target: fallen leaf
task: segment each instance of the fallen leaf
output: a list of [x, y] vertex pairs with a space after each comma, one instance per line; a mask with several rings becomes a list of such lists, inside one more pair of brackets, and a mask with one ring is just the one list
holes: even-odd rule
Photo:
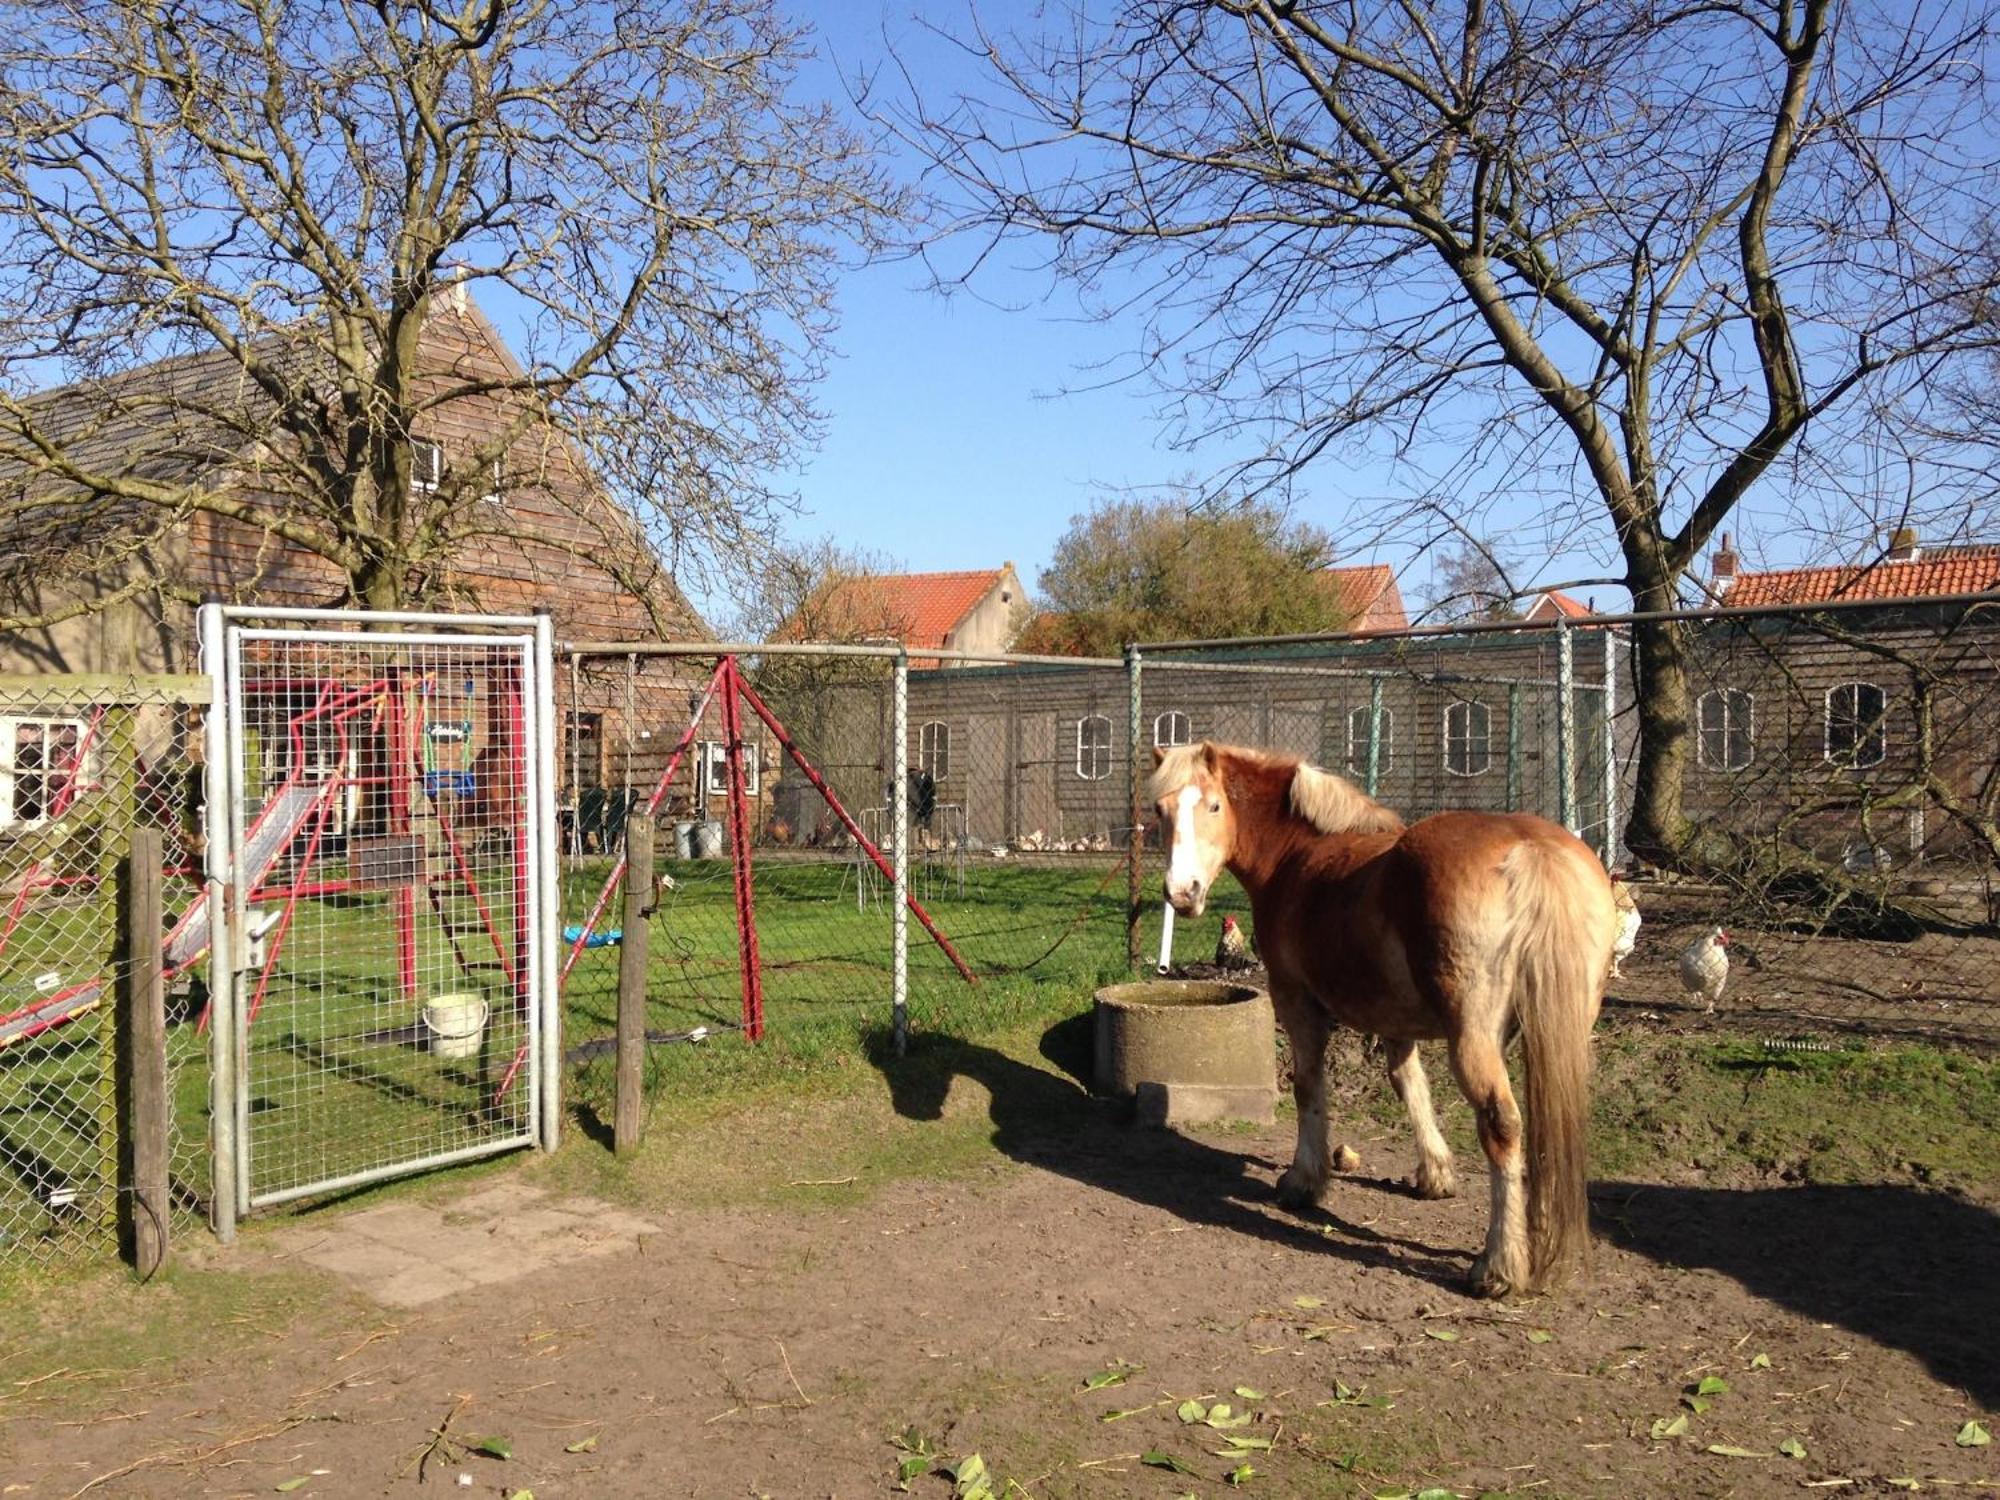
[[1807, 1455], [1807, 1451], [1803, 1443], [1794, 1436], [1785, 1440], [1779, 1444], [1779, 1452], [1795, 1460], [1803, 1460]]
[[1122, 1363], [1088, 1376], [1081, 1388], [1085, 1391], [1092, 1391], [1123, 1383], [1144, 1367]]
[[1955, 1436], [1955, 1443], [1961, 1447], [1975, 1447], [1988, 1445], [1991, 1441], [1989, 1430], [1975, 1420], [1968, 1420]]
[[1425, 1336], [1438, 1341], [1447, 1342], [1454, 1342], [1459, 1340], [1460, 1336], [1458, 1332], [1449, 1328], [1435, 1328], [1426, 1326], [1424, 1330]]
[[1325, 1305], [1325, 1298], [1314, 1295], [1301, 1295], [1293, 1297], [1292, 1302], [1295, 1307], [1308, 1310], [1316, 1309]]
[[1252, 1435], [1232, 1435], [1225, 1436], [1224, 1440], [1233, 1449], [1239, 1451], [1266, 1451], [1272, 1449], [1273, 1439]]
[[1727, 1394], [1730, 1388], [1727, 1381], [1717, 1376], [1704, 1376], [1694, 1388], [1694, 1394], [1706, 1397]]
[[1688, 1419], [1685, 1414], [1678, 1414], [1671, 1419], [1657, 1419], [1651, 1424], [1650, 1434], [1653, 1441], [1661, 1441], [1686, 1434], [1689, 1429]]
[[1684, 1394], [1681, 1399], [1696, 1415], [1702, 1414], [1711, 1409], [1713, 1403], [1704, 1397], [1688, 1394]]
[[1137, 1408], [1117, 1410], [1101, 1415], [1098, 1419], [1102, 1424], [1125, 1419], [1138, 1414], [1156, 1409], [1161, 1403], [1156, 1402]]
[[1184, 1425], [1206, 1421], [1207, 1407], [1198, 1400], [1189, 1399], [1182, 1402], [1176, 1410], [1177, 1417]]
[[1244, 1463], [1225, 1474], [1224, 1478], [1226, 1483], [1232, 1486], [1241, 1486], [1258, 1475], [1259, 1471], [1248, 1463]]
[[1260, 1401], [1265, 1399], [1265, 1393], [1243, 1385], [1239, 1385], [1233, 1388], [1233, 1394], [1244, 1400], [1253, 1401]]
[[1749, 1369], [1771, 1369], [1771, 1360], [1767, 1353], [1760, 1352], [1752, 1357], [1749, 1363]]
[[1551, 1331], [1544, 1329], [1532, 1329], [1527, 1335], [1528, 1341], [1535, 1344], [1545, 1344], [1552, 1341], [1554, 1336]]
[[907, 1456], [898, 1462], [898, 1488], [907, 1492], [911, 1480], [927, 1472], [931, 1465], [931, 1459], [920, 1456]]
[[564, 1451], [569, 1454], [583, 1454], [595, 1451], [599, 1440], [599, 1434], [594, 1434], [588, 1437], [566, 1445]]
[[501, 1436], [486, 1436], [478, 1439], [468, 1445], [468, 1451], [501, 1460], [511, 1459], [512, 1451], [509, 1440]]
[[280, 1482], [274, 1486], [274, 1490], [279, 1493], [287, 1493], [297, 1490], [310, 1482], [311, 1475], [302, 1475]]
[[1149, 1450], [1141, 1455], [1140, 1462], [1145, 1465], [1192, 1477], [1199, 1477], [1199, 1472], [1178, 1458], [1161, 1450]]
[[534, 1500], [533, 1490], [524, 1488], [513, 1492], [508, 1496], [508, 1500]]

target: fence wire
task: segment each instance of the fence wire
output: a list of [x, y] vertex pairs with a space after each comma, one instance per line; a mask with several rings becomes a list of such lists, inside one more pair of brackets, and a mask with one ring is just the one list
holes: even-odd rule
[[[164, 830], [163, 900], [169, 921], [202, 897], [195, 866], [199, 826], [200, 711], [185, 688], [49, 675], [0, 691], [0, 1262], [108, 1252], [116, 1247], [120, 1192], [130, 1186], [121, 1162], [117, 1089], [117, 1020], [127, 970], [119, 935], [128, 843], [135, 826]], [[207, 1045], [192, 1023], [202, 995], [198, 966], [170, 975], [167, 1000], [172, 1229], [188, 1228], [204, 1219], [209, 1191]]]

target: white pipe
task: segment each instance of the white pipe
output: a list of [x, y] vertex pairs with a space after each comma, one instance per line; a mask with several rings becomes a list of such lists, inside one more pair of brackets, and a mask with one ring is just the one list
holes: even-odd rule
[[208, 979], [210, 1016], [211, 1220], [217, 1238], [226, 1245], [236, 1236], [236, 1088], [234, 1064], [234, 1030], [229, 1017], [229, 995], [232, 977], [223, 925], [228, 886], [229, 800], [226, 749], [227, 699], [224, 691], [223, 616], [220, 604], [204, 604], [198, 614], [200, 665], [213, 684], [204, 726], [204, 813], [206, 901], [209, 929]]
[[1161, 942], [1156, 971], [1161, 974], [1168, 974], [1172, 968], [1175, 911], [1171, 903], [1163, 901], [1163, 916]]

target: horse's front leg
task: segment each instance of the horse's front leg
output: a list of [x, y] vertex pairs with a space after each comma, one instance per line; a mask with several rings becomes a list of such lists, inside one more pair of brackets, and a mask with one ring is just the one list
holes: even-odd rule
[[1293, 1162], [1277, 1182], [1277, 1200], [1288, 1208], [1305, 1208], [1316, 1204], [1327, 1183], [1330, 1169], [1330, 1136], [1327, 1116], [1325, 1065], [1329, 1028], [1325, 1015], [1309, 996], [1295, 992], [1286, 993], [1273, 986], [1274, 1009], [1286, 1033], [1290, 1046], [1297, 1120], [1297, 1143]]
[[1409, 1113], [1418, 1149], [1418, 1163], [1412, 1185], [1419, 1197], [1434, 1199], [1453, 1196], [1457, 1189], [1450, 1148], [1440, 1131], [1426, 1074], [1415, 1041], [1385, 1041], [1386, 1060], [1392, 1084]]

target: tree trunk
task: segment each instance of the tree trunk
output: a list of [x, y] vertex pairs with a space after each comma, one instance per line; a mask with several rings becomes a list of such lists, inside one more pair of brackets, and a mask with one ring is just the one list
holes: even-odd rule
[[[1690, 871], [1728, 866], [1737, 852], [1733, 840], [1686, 816], [1684, 794], [1693, 747], [1689, 624], [1684, 620], [1641, 622], [1634, 625], [1635, 707], [1638, 721], [1639, 755], [1633, 803], [1625, 832], [1626, 845], [1643, 860], [1662, 867]], [[1641, 580], [1635, 566], [1631, 585], [1635, 612], [1665, 611], [1679, 607], [1673, 577], [1662, 569], [1651, 579]]]

